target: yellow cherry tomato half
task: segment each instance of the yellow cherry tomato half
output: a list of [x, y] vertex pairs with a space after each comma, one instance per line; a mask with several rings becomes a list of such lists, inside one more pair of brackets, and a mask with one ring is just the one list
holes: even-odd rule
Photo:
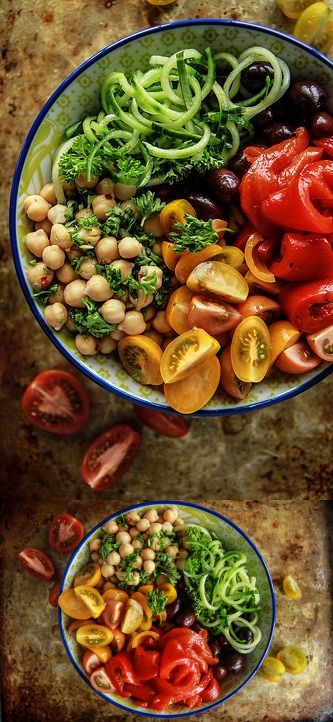
[[78, 598], [74, 590], [75, 589], [68, 589], [63, 591], [60, 595], [58, 599], [58, 604], [64, 613], [73, 618], [79, 620], [83, 620], [91, 618], [91, 613], [86, 604], [82, 600]]
[[166, 606], [167, 605], [168, 605], [175, 601], [177, 597], [177, 591], [175, 587], [170, 583], [166, 582], [161, 584], [157, 585], [158, 589], [162, 591], [167, 598]]
[[239, 270], [242, 266], [244, 262], [244, 254], [242, 250], [235, 246], [227, 246], [227, 245], [220, 248], [220, 251], [218, 255], [216, 260], [224, 262]]
[[160, 364], [162, 356], [162, 351], [160, 347], [154, 340], [147, 336], [139, 335], [133, 336], [124, 336], [118, 343], [118, 352], [122, 364], [130, 376], [143, 385], [159, 385], [163, 382], [160, 372]]
[[134, 599], [130, 598], [127, 603], [125, 613], [123, 620], [121, 624], [121, 631], [125, 634], [130, 634], [139, 628], [143, 620], [144, 614], [143, 609], [140, 603]]
[[269, 368], [270, 361], [271, 345], [270, 336], [268, 328], [264, 321], [258, 316], [248, 316], [239, 323], [235, 330], [232, 338], [230, 350], [232, 366], [235, 374], [241, 381], [250, 383], [259, 382], [264, 378]]
[[139, 592], [145, 594], [147, 597], [148, 595], [148, 594], [154, 590], [154, 584], [147, 584], [139, 587], [138, 590]]
[[133, 593], [132, 593], [130, 598], [136, 600], [141, 606], [143, 610], [145, 615], [149, 618], [153, 617], [152, 616], [152, 611], [148, 604], [147, 597], [144, 593], [138, 591]]
[[183, 379], [174, 383], [164, 384], [164, 392], [166, 400], [170, 407], [183, 414], [190, 414], [194, 413], [206, 405], [213, 396], [220, 382], [220, 364], [218, 359], [215, 355], [209, 357], [194, 370], [190, 375]]
[[89, 625], [81, 627], [77, 630], [76, 637], [77, 642], [82, 645], [89, 648], [94, 647], [101, 647], [110, 644], [113, 639], [113, 632], [105, 626], [97, 624]]
[[192, 271], [187, 280], [187, 286], [193, 291], [211, 293], [232, 302], [242, 302], [247, 298], [249, 291], [248, 283], [240, 273], [233, 267], [221, 261], [207, 261], [200, 264]]
[[269, 294], [274, 296], [278, 296], [281, 290], [282, 286], [280, 282], [276, 281], [273, 283], [268, 283], [256, 277], [252, 272], [248, 270], [245, 275], [245, 280], [247, 281], [249, 288], [249, 292], [252, 294], [262, 293], [262, 290], [266, 290]]
[[245, 260], [250, 271], [255, 277], [264, 282], [270, 284], [275, 282], [275, 277], [273, 273], [271, 273], [265, 263], [261, 259], [258, 253], [258, 246], [262, 243], [263, 239], [262, 235], [256, 232], [250, 235], [245, 246]]
[[175, 222], [178, 222], [184, 225], [186, 224], [185, 214], [196, 217], [197, 215], [192, 205], [184, 199], [178, 199], [170, 202], [164, 207], [160, 213], [160, 222], [164, 235], [168, 236], [174, 229]]
[[101, 579], [101, 569], [100, 565], [96, 562], [91, 562], [84, 566], [75, 577], [74, 582], [74, 587], [81, 586], [88, 586], [95, 587]]
[[188, 316], [191, 300], [193, 295], [189, 288], [185, 285], [178, 288], [171, 294], [165, 312], [167, 322], [176, 333], [181, 334], [191, 329], [191, 326], [188, 321]]
[[315, 47], [324, 53], [329, 51], [333, 45], [333, 10], [324, 2], [317, 2], [312, 4], [303, 11], [297, 21], [293, 33], [295, 37]]
[[123, 590], [118, 589], [116, 588], [112, 588], [114, 589], [109, 589], [105, 592], [102, 595], [103, 600], [106, 602], [110, 600], [110, 599], [116, 601], [120, 601], [126, 604], [129, 598], [129, 595]]
[[99, 617], [103, 611], [106, 605], [105, 601], [100, 594], [96, 589], [90, 586], [85, 586], [81, 585], [74, 588], [75, 593], [79, 600], [83, 602], [87, 607], [92, 617], [95, 618]]
[[203, 262], [209, 259], [221, 254], [222, 247], [216, 244], [213, 244], [200, 251], [193, 253], [186, 251], [182, 254], [182, 256], [177, 263], [175, 269], [175, 273], [176, 277], [182, 284], [186, 283], [188, 277], [194, 268]]
[[270, 682], [279, 683], [286, 670], [284, 664], [280, 660], [270, 656], [267, 656], [258, 671], [258, 674], [266, 680]]
[[177, 263], [182, 255], [182, 252], [178, 252], [174, 249], [176, 249], [176, 244], [169, 241], [162, 241], [161, 248], [162, 257], [166, 266], [171, 270], [174, 271]]
[[112, 650], [110, 646], [108, 645], [103, 646], [95, 645], [90, 645], [88, 648], [95, 654], [101, 662], [105, 664], [112, 656]]
[[277, 357], [285, 350], [297, 342], [301, 335], [297, 328], [292, 325], [288, 320], [278, 320], [269, 325], [269, 331], [271, 342], [271, 350], [269, 367], [273, 365]]
[[160, 370], [164, 382], [169, 384], [174, 383], [183, 379], [188, 375], [208, 357], [216, 354], [219, 350], [220, 346], [217, 340], [202, 329], [195, 328], [185, 332], [171, 341], [165, 349], [162, 356]]
[[285, 595], [289, 598], [293, 600], [297, 600], [301, 599], [302, 595], [301, 589], [295, 579], [291, 575], [287, 575], [283, 580], [282, 584]]
[[307, 659], [303, 651], [297, 647], [293, 646], [286, 646], [278, 652], [276, 656], [279, 661], [284, 665], [286, 672], [293, 674], [299, 674], [304, 671], [307, 666]]
[[301, 14], [305, 8], [312, 4], [313, 0], [275, 0], [278, 6], [285, 16], [291, 19], [296, 20]]
[[274, 321], [279, 319], [281, 315], [281, 307], [275, 300], [265, 296], [256, 294], [258, 295], [250, 295], [243, 303], [237, 305], [237, 310], [241, 315], [242, 317], [253, 316], [260, 316], [268, 325]]

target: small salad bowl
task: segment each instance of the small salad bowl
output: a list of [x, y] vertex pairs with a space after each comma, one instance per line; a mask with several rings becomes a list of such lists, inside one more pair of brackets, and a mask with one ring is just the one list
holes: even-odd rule
[[[226, 702], [242, 690], [256, 674], [271, 644], [276, 618], [276, 606], [273, 586], [269, 571], [261, 554], [247, 534], [230, 520], [222, 515], [199, 504], [168, 500], [141, 503], [123, 509], [102, 521], [87, 534], [72, 555], [68, 563], [62, 580], [61, 593], [73, 587], [75, 577], [91, 559], [90, 543], [94, 540], [103, 539], [105, 525], [116, 520], [118, 524], [124, 524], [123, 520], [136, 513], [136, 521], [152, 509], [160, 515], [171, 509], [173, 514], [180, 519], [182, 524], [199, 525], [202, 529], [214, 534], [221, 542], [225, 553], [232, 551], [242, 553], [246, 556], [246, 569], [260, 596], [258, 618], [256, 624], [262, 634], [260, 640], [251, 652], [243, 655], [244, 663], [243, 669], [237, 673], [232, 671], [220, 682], [221, 688], [220, 694], [217, 698], [202, 702], [201, 706], [192, 708], [180, 703], [169, 706], [163, 711], [139, 707], [131, 697], [123, 698], [114, 691], [106, 693], [91, 684], [83, 664], [84, 649], [68, 631], [69, 625], [73, 620], [59, 607], [58, 617], [62, 639], [67, 653], [74, 667], [86, 684], [105, 700], [128, 712], [150, 717], [163, 717], [170, 719], [189, 716], [197, 713], [206, 712]], [[108, 533], [113, 533], [109, 527]], [[179, 524], [177, 519], [174, 524]]]
[[[105, 48], [86, 60], [64, 80], [47, 101], [34, 122], [23, 145], [13, 180], [10, 209], [10, 224], [13, 254], [16, 269], [24, 294], [32, 312], [43, 330], [59, 351], [79, 370], [108, 391], [117, 394], [134, 403], [162, 411], [171, 411], [160, 387], [140, 384], [125, 371], [116, 352], [106, 356], [99, 352], [91, 356], [81, 354], [75, 346], [73, 335], [63, 326], [60, 331], [55, 331], [44, 321], [43, 308], [34, 297], [27, 278], [31, 258], [25, 243], [25, 235], [32, 230], [31, 223], [25, 214], [23, 204], [28, 195], [39, 193], [42, 186], [51, 181], [51, 169], [57, 149], [64, 139], [65, 130], [98, 107], [100, 85], [111, 69], [127, 72], [132, 68], [147, 69], [151, 54], [169, 55], [184, 48], [194, 48], [202, 52], [209, 45], [213, 51], [238, 54], [251, 46], [261, 46], [270, 50], [287, 63], [292, 73], [299, 77], [318, 80], [325, 88], [329, 97], [333, 98], [333, 64], [327, 57], [297, 40], [279, 31], [252, 24], [232, 20], [208, 19], [192, 20], [192, 19], [146, 29], [124, 38]], [[254, 385], [245, 399], [237, 400], [219, 389], [208, 403], [195, 413], [200, 416], [228, 415], [255, 409], [282, 401], [303, 391], [325, 378], [333, 369], [325, 362], [303, 375], [293, 375], [277, 372]]]

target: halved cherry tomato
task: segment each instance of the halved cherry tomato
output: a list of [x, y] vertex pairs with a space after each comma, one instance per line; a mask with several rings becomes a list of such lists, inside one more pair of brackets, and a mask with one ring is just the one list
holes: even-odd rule
[[91, 651], [92, 650], [87, 649], [84, 653], [82, 661], [85, 669], [89, 676], [90, 675], [91, 675], [94, 670], [99, 668], [101, 664], [99, 659], [96, 654]]
[[125, 634], [129, 634], [137, 629], [141, 624], [143, 620], [143, 607], [139, 602], [134, 599], [130, 598], [127, 604], [125, 612], [121, 625], [121, 631]]
[[132, 592], [130, 599], [135, 600], [140, 604], [143, 610], [146, 617], [151, 618], [152, 616], [152, 611], [148, 603], [146, 595], [141, 592], [137, 591], [133, 593]]
[[187, 251], [183, 253], [176, 265], [175, 272], [176, 277], [182, 284], [186, 283], [188, 277], [194, 268], [203, 262], [209, 259], [221, 254], [224, 249], [220, 246], [214, 243], [213, 245], [207, 246], [200, 251], [193, 253]]
[[186, 377], [179, 381], [164, 385], [164, 392], [167, 403], [178, 412], [184, 414], [189, 414], [194, 413], [207, 404], [214, 394], [220, 382], [220, 365], [216, 355], [207, 358]]
[[105, 431], [96, 438], [90, 445], [83, 458], [81, 469], [81, 473], [84, 480], [94, 491], [98, 492], [106, 489], [120, 480], [130, 467], [137, 453], [141, 443], [141, 435], [130, 426], [123, 424], [114, 427]]
[[188, 319], [191, 327], [203, 328], [208, 333], [216, 338], [220, 334], [230, 330], [236, 326], [241, 321], [242, 317], [237, 308], [232, 306], [226, 302], [219, 301], [215, 298], [211, 298], [203, 295], [194, 295], [189, 305]]
[[174, 602], [177, 597], [177, 592], [176, 588], [170, 583], [168, 582], [164, 582], [162, 583], [157, 585], [158, 589], [162, 591], [167, 598], [166, 606]]
[[113, 634], [111, 630], [104, 626], [99, 624], [92, 624], [83, 626], [78, 629], [76, 635], [76, 639], [78, 643], [88, 648], [93, 647], [101, 647], [107, 645], [111, 642], [113, 638]]
[[312, 4], [313, 0], [275, 0], [278, 6], [286, 17], [290, 19], [296, 20], [300, 15], [305, 8]]
[[231, 266], [239, 270], [242, 266], [244, 262], [244, 254], [242, 250], [236, 246], [225, 245], [221, 248], [216, 260], [226, 263]]
[[195, 328], [182, 334], [171, 341], [164, 351], [161, 361], [161, 375], [165, 383], [173, 383], [185, 378], [189, 374], [208, 357], [216, 354], [220, 348], [218, 343], [215, 339], [202, 329]]
[[74, 589], [70, 588], [63, 591], [60, 595], [58, 599], [58, 604], [64, 613], [76, 620], [85, 620], [91, 618], [91, 614], [86, 604], [79, 599], [75, 593]]
[[301, 599], [302, 595], [301, 589], [295, 579], [291, 575], [287, 575], [283, 580], [283, 591], [287, 597], [293, 600], [297, 600]]
[[251, 294], [261, 294], [263, 289], [269, 294], [274, 296], [278, 296], [281, 290], [282, 286], [277, 280], [273, 283], [267, 283], [253, 275], [252, 271], [247, 271], [245, 275], [245, 279], [247, 283]]
[[294, 674], [298, 674], [304, 671], [307, 665], [307, 659], [303, 651], [297, 647], [293, 646], [286, 646], [278, 652], [276, 656], [279, 661], [283, 664], [287, 673]]
[[162, 354], [161, 348], [154, 340], [147, 336], [139, 335], [134, 336], [126, 336], [121, 339], [118, 344], [118, 351], [121, 362], [128, 374], [138, 382], [145, 385], [160, 385], [162, 381], [160, 374], [160, 362]]
[[113, 631], [115, 629], [119, 626], [124, 612], [125, 606], [124, 602], [120, 601], [117, 601], [113, 599], [108, 599], [106, 605], [101, 615], [101, 620], [104, 625]]
[[154, 590], [154, 584], [146, 584], [139, 587], [138, 591], [141, 592], [147, 596], [148, 596], [148, 594]]
[[196, 212], [192, 205], [184, 199], [178, 199], [170, 202], [163, 208], [160, 214], [160, 223], [164, 234], [168, 237], [173, 230], [176, 222], [184, 224], [186, 223], [185, 218], [185, 214], [196, 217]]
[[325, 53], [329, 51], [332, 47], [333, 41], [333, 10], [324, 2], [314, 2], [302, 12], [295, 25], [294, 32], [295, 37], [315, 47]]
[[263, 236], [256, 232], [249, 236], [245, 248], [245, 260], [250, 271], [256, 278], [267, 283], [274, 283], [276, 279], [273, 273], [269, 269], [258, 253], [258, 247], [263, 241]]
[[167, 322], [176, 333], [180, 334], [190, 330], [191, 326], [188, 320], [188, 314], [192, 293], [186, 285], [178, 288], [171, 294], [165, 312]]
[[286, 670], [285, 669], [284, 664], [280, 660], [270, 656], [267, 656], [258, 671], [258, 674], [268, 681], [276, 683], [280, 682], [280, 681]]
[[160, 637], [160, 634], [151, 630], [139, 632], [138, 633], [134, 632], [134, 636], [132, 641], [131, 648], [136, 649], [139, 645], [148, 646], [152, 646], [154, 642], [158, 641]]
[[121, 651], [124, 647], [126, 642], [126, 635], [118, 628], [115, 629], [111, 631], [113, 631], [113, 639], [111, 643], [110, 644], [113, 651], [117, 652]]
[[241, 400], [247, 396], [252, 387], [252, 383], [241, 381], [235, 374], [231, 361], [230, 346], [227, 346], [223, 351], [220, 357], [220, 363], [221, 373], [220, 384], [224, 390], [234, 398]]
[[174, 249], [176, 249], [176, 244], [169, 241], [162, 241], [161, 248], [162, 257], [166, 266], [171, 270], [174, 271], [177, 263], [182, 255], [182, 252], [178, 252]]
[[279, 320], [272, 323], [269, 327], [269, 333], [271, 342], [270, 363], [269, 365], [272, 366], [279, 355], [285, 350], [297, 342], [301, 335], [297, 328], [287, 320]]
[[249, 292], [249, 288], [247, 283], [243, 276], [233, 267], [221, 261], [207, 261], [200, 264], [192, 271], [187, 280], [187, 286], [193, 291], [211, 293], [228, 301], [237, 303], [243, 301], [247, 298]]
[[281, 306], [274, 300], [262, 295], [251, 295], [243, 302], [237, 305], [237, 310], [243, 318], [250, 316], [258, 316], [264, 320], [267, 325], [274, 321], [279, 319], [281, 315]]
[[72, 636], [76, 637], [76, 631], [82, 626], [88, 625], [94, 623], [93, 619], [90, 616], [89, 618], [81, 620], [75, 620], [71, 622], [67, 630], [68, 633]]
[[329, 362], [333, 362], [333, 324], [315, 333], [307, 335], [307, 341], [309, 345], [319, 358], [325, 361]]
[[82, 383], [71, 374], [62, 370], [48, 370], [37, 375], [26, 389], [22, 398], [22, 406], [23, 412], [28, 421], [42, 429], [58, 434], [71, 434], [77, 432], [88, 419], [90, 412], [90, 404], [88, 396]]
[[261, 381], [265, 376], [268, 370], [270, 361], [270, 336], [268, 328], [264, 321], [259, 316], [248, 316], [237, 326], [233, 335], [230, 349], [232, 366], [237, 377], [242, 381], [251, 383]]
[[94, 670], [90, 676], [90, 682], [93, 688], [100, 692], [103, 692], [107, 694], [115, 691], [115, 688], [112, 683], [106, 671], [104, 666], [100, 666], [100, 667]]
[[53, 520], [50, 526], [48, 538], [49, 542], [53, 549], [59, 552], [66, 552], [71, 551], [76, 548], [82, 539], [84, 534], [83, 526], [80, 521], [70, 514], [60, 513]]
[[129, 595], [123, 590], [122, 590], [114, 588], [112, 589], [108, 589], [102, 596], [105, 602], [110, 601], [108, 600], [120, 601], [126, 604], [129, 598]]
[[170, 437], [180, 437], [186, 435], [189, 430], [188, 424], [179, 416], [159, 411], [154, 411], [148, 408], [135, 406], [136, 413], [142, 423], [152, 429], [159, 434]]
[[74, 587], [75, 593], [79, 600], [83, 602], [87, 607], [90, 612], [90, 615], [95, 619], [100, 616], [105, 608], [106, 604], [99, 592], [94, 587], [81, 585]]
[[89, 646], [89, 650], [93, 652], [96, 655], [100, 662], [104, 664], [112, 657], [112, 651], [111, 647], [108, 643], [107, 645], [91, 645]]
[[82, 568], [74, 578], [74, 587], [81, 586], [88, 586], [95, 587], [101, 579], [101, 569], [100, 565], [96, 562], [90, 562]]
[[275, 366], [280, 370], [289, 374], [300, 374], [308, 372], [320, 364], [321, 360], [317, 355], [313, 353], [308, 344], [303, 340], [299, 340], [299, 341], [283, 351], [275, 360]]
[[53, 563], [45, 553], [35, 548], [27, 547], [18, 554], [18, 559], [21, 566], [23, 568], [32, 575], [44, 581], [49, 581], [54, 576], [55, 570]]
[[54, 583], [49, 593], [49, 604], [54, 607], [58, 607], [58, 603], [59, 593], [62, 579], [57, 579]]

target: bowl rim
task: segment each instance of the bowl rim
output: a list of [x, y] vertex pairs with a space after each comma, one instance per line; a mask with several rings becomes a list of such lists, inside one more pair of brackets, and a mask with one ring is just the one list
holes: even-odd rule
[[212, 702], [212, 704], [202, 709], [191, 710], [187, 712], [174, 714], [170, 716], [145, 712], [142, 708], [135, 709], [129, 708], [94, 688], [71, 654], [67, 641], [64, 628], [62, 610], [58, 606], [58, 622], [62, 641], [69, 659], [76, 670], [89, 687], [106, 701], [115, 705], [123, 710], [146, 717], [163, 719], [182, 718], [204, 713], [209, 711], [225, 703], [243, 689], [256, 674], [268, 652], [273, 638], [276, 621], [276, 599], [274, 587], [268, 567], [259, 549], [246, 532], [226, 516], [214, 510], [197, 503], [173, 499], [169, 500], [162, 499], [137, 503], [118, 510], [91, 529], [85, 536], [72, 554], [63, 573], [59, 594], [63, 591], [65, 579], [76, 556], [87, 543], [88, 538], [100, 530], [107, 521], [117, 518], [120, 514], [124, 514], [137, 509], [160, 505], [171, 505], [187, 507], [209, 513], [234, 528], [246, 541], [250, 545], [257, 556], [264, 570], [267, 579], [272, 607], [272, 614], [271, 625], [265, 649], [254, 669], [242, 684], [233, 691], [226, 695], [223, 701]]
[[[65, 359], [90, 380], [98, 384], [107, 391], [131, 402], [151, 409], [175, 414], [179, 413], [169, 406], [155, 401], [137, 397], [136, 392], [123, 390], [114, 386], [112, 380], [107, 381], [90, 368], [79, 358], [74, 357], [72, 353], [46, 323], [41, 309], [33, 299], [30, 288], [22, 268], [16, 226], [18, 192], [23, 168], [33, 139], [44, 118], [52, 106], [69, 84], [88, 68], [114, 50], [145, 36], [184, 27], [208, 25], [252, 30], [287, 42], [303, 50], [317, 59], [333, 71], [333, 61], [311, 46], [282, 31], [255, 23], [223, 18], [191, 18], [157, 25], [140, 30], [125, 36], [101, 49], [85, 60], [62, 81], [48, 98], [32, 123], [21, 148], [13, 176], [10, 194], [9, 213], [9, 221], [10, 239], [15, 270], [23, 293], [33, 315], [48, 338]], [[325, 367], [314, 376], [296, 386], [285, 390], [277, 396], [242, 405], [234, 399], [233, 406], [222, 408], [203, 408], [189, 416], [196, 417], [205, 417], [226, 416], [253, 411], [282, 402], [304, 392], [330, 375], [333, 371], [333, 364]]]

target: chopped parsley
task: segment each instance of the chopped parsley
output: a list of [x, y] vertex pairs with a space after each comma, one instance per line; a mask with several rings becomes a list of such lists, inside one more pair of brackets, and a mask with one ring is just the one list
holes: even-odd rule
[[53, 295], [57, 293], [59, 286], [59, 284], [54, 284], [49, 287], [49, 288], [39, 291], [33, 292], [33, 296], [37, 301], [43, 305], [46, 305], [51, 295]]
[[116, 325], [106, 322], [98, 311], [98, 305], [88, 297], [83, 297], [82, 300], [86, 307], [85, 309], [71, 308], [69, 311], [69, 316], [75, 325], [75, 328], [81, 335], [85, 336], [89, 334], [98, 338], [107, 335], [116, 329]]
[[218, 239], [218, 233], [212, 226], [212, 219], [205, 221], [187, 214], [184, 215], [186, 222], [187, 223], [183, 224], [177, 221], [174, 225], [175, 230], [170, 233], [170, 240], [175, 243], [175, 249], [178, 253], [187, 250], [193, 253], [200, 251], [210, 245], [217, 243]]
[[161, 201], [151, 190], [149, 190], [138, 197], [134, 197], [132, 201], [140, 213], [141, 217], [141, 226], [143, 227], [146, 220], [151, 216], [155, 214], [160, 212], [165, 206], [165, 202]]
[[162, 590], [156, 588], [148, 593], [147, 600], [148, 605], [152, 611], [153, 615], [158, 615], [160, 616], [165, 609], [167, 603], [168, 597], [164, 594]]
[[121, 542], [116, 541], [115, 537], [114, 535], [110, 535], [104, 539], [102, 539], [101, 544], [99, 548], [99, 553], [103, 560], [107, 559], [108, 554], [118, 549], [121, 543]]

